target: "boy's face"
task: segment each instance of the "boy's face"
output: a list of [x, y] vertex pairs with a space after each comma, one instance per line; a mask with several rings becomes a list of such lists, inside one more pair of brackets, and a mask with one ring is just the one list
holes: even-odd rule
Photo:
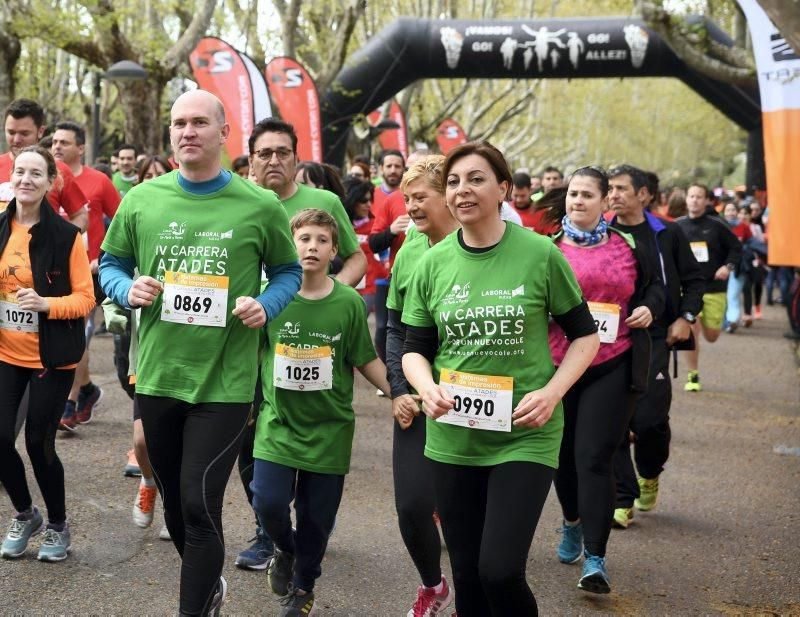
[[337, 254], [337, 247], [332, 243], [330, 228], [314, 225], [307, 225], [294, 230], [294, 239], [300, 262], [304, 272], [317, 272], [323, 270], [327, 272], [330, 263]]

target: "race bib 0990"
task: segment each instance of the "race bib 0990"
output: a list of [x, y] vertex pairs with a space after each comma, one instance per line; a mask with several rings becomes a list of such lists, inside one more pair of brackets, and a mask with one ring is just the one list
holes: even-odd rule
[[437, 422], [452, 424], [472, 429], [510, 432], [513, 395], [513, 377], [489, 376], [441, 369], [439, 385], [447, 390], [455, 401], [454, 408], [447, 414], [437, 418]]

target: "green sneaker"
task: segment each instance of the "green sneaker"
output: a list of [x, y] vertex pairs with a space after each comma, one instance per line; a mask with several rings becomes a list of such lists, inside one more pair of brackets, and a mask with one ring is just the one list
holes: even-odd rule
[[659, 485], [659, 478], [649, 479], [639, 477], [637, 478], [640, 491], [640, 497], [634, 501], [634, 506], [641, 511], [649, 511], [654, 509], [657, 501]]
[[58, 562], [66, 559], [71, 549], [70, 531], [68, 527], [65, 523], [64, 530], [60, 532], [48, 527], [45, 531], [44, 539], [38, 554], [38, 560], [46, 562]]
[[615, 508], [612, 521], [613, 528], [614, 527], [622, 529], [626, 529], [632, 521], [634, 514], [633, 508]]
[[699, 379], [699, 375], [698, 371], [689, 371], [686, 384], [685, 383], [684, 390], [687, 392], [700, 392], [702, 388]]
[[290, 553], [280, 550], [275, 547], [274, 554], [267, 569], [268, 579], [272, 591], [277, 595], [282, 597], [288, 594], [293, 573], [294, 559], [294, 555]]
[[4, 558], [12, 559], [20, 557], [24, 555], [29, 541], [32, 536], [41, 533], [44, 529], [44, 523], [43, 518], [38, 509], [34, 507], [32, 519], [27, 520], [13, 519], [0, 549], [0, 555]]

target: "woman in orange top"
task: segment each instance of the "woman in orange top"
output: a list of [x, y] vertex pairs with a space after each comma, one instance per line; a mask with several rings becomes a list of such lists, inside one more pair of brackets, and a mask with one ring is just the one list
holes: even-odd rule
[[[43, 561], [62, 561], [71, 546], [65, 507], [64, 470], [55, 450], [55, 435], [74, 376], [75, 368], [85, 349], [84, 317], [94, 306], [95, 301], [88, 259], [79, 229], [57, 215], [45, 198], [57, 176], [56, 164], [50, 152], [39, 146], [23, 148], [15, 160], [11, 181], [14, 198], [0, 217], [0, 393], [0, 478], [17, 512], [0, 547], [0, 555], [7, 558], [23, 557], [31, 536], [44, 531], [45, 535], [37, 558]], [[26, 448], [47, 509], [48, 523], [45, 528], [43, 517], [34, 505], [26, 480], [23, 462], [15, 447], [15, 422], [17, 410], [26, 388], [30, 390], [25, 429]]]

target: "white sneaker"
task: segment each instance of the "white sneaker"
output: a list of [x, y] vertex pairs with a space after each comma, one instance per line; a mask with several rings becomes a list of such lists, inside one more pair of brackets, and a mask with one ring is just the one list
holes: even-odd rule
[[141, 528], [147, 528], [152, 524], [154, 516], [154, 507], [158, 491], [156, 486], [146, 486], [140, 482], [136, 499], [132, 510], [133, 520], [136, 525]]
[[159, 533], [159, 538], [162, 540], [167, 541], [171, 541], [171, 536], [166, 525], [167, 524], [164, 524], [161, 529]]

